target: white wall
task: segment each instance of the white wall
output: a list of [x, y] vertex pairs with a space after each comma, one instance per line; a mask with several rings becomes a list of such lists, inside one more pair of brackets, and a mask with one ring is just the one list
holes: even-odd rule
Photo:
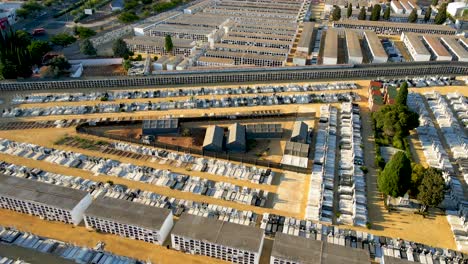
[[162, 245], [166, 239], [169, 233], [172, 229], [173, 225], [173, 217], [172, 212], [170, 212], [160, 229], [159, 234], [159, 244]]
[[88, 193], [73, 209], [71, 212], [72, 220], [74, 224], [74, 225], [78, 225], [82, 220], [84, 216], [84, 212], [89, 206], [92, 202], [92, 198], [90, 194]]

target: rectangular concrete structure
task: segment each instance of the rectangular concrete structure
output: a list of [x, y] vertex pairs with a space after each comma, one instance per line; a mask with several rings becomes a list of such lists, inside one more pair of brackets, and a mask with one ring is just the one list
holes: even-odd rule
[[308, 135], [308, 125], [302, 121], [296, 121], [294, 124], [290, 140], [294, 142], [305, 143], [307, 139]]
[[463, 47], [461, 43], [460, 43], [454, 38], [452, 38], [442, 37], [441, 40], [444, 45], [457, 61], [466, 62], [468, 62], [468, 51]]
[[422, 41], [417, 34], [409, 33], [402, 33], [401, 38], [409, 52], [414, 61], [429, 61], [431, 57], [431, 54], [424, 45]]
[[155, 120], [143, 120], [142, 127], [142, 134], [144, 135], [148, 135], [169, 134], [178, 133], [179, 129], [179, 123], [178, 119], [157, 119]]
[[350, 264], [370, 264], [370, 257], [368, 251], [361, 249], [346, 247], [329, 243], [322, 241], [310, 239], [303, 237], [288, 235], [277, 231], [275, 238], [270, 258], [270, 264], [313, 264], [317, 263], [330, 264], [341, 264], [345, 263]]
[[246, 134], [248, 139], [263, 138], [281, 138], [283, 134], [283, 130], [281, 124], [249, 124], [247, 125], [246, 126]]
[[224, 132], [223, 128], [214, 125], [207, 127], [206, 131], [203, 144], [203, 150], [214, 151], [222, 151], [223, 147]]
[[351, 64], [355, 64], [357, 63], [359, 64], [363, 62], [363, 57], [360, 43], [359, 38], [356, 32], [351, 30], [346, 30], [345, 33], [346, 38], [347, 54], [347, 63]]
[[83, 212], [91, 204], [92, 200], [91, 195], [87, 192], [32, 180], [15, 177], [0, 175], [0, 208], [7, 209], [39, 217], [46, 220], [63, 222], [69, 224], [77, 225], [83, 220]]
[[172, 248], [188, 253], [202, 255], [220, 259], [231, 262], [245, 264], [258, 264], [263, 246], [264, 234], [263, 229], [226, 222], [204, 217], [187, 214], [183, 214], [175, 225], [171, 233]]
[[102, 232], [109, 233], [147, 242], [162, 245], [173, 226], [173, 218], [171, 210], [132, 202], [125, 200], [106, 197], [100, 197], [93, 202], [85, 212], [85, 223], [87, 228], [96, 230]]
[[371, 30], [378, 34], [399, 35], [403, 32], [408, 32], [421, 33], [432, 34], [455, 35], [456, 31], [454, 28], [444, 25], [427, 24], [405, 23], [392, 22], [378, 21], [356, 20], [352, 20], [346, 19], [347, 20], [333, 22], [333, 27], [340, 28], [345, 28], [367, 30]]
[[298, 43], [296, 51], [299, 52], [303, 52], [309, 54], [311, 51], [311, 45], [314, 41], [312, 38], [314, 34], [314, 31], [315, 23], [311, 22], [304, 22], [303, 24], [303, 28], [301, 37]]
[[241, 152], [245, 152], [246, 148], [246, 131], [245, 126], [238, 124], [240, 123], [236, 123], [229, 126], [228, 134], [229, 133], [226, 145], [227, 149], [231, 151]]
[[307, 158], [308, 156], [310, 146], [311, 145], [298, 142], [287, 141], [285, 145], [285, 148], [284, 155], [289, 155], [298, 157], [302, 157]]
[[163, 37], [137, 36], [129, 39], [123, 39], [126, 43], [129, 50], [134, 52], [143, 53], [157, 54], [168, 55], [168, 54], [190, 56], [195, 50], [195, 42], [191, 40], [174, 38], [172, 41], [173, 43], [173, 48], [171, 52], [165, 51], [165, 38]]
[[338, 35], [336, 31], [330, 28], [326, 31], [325, 41], [325, 45], [323, 53], [323, 64], [326, 65], [336, 65], [338, 62]]
[[427, 35], [423, 35], [423, 39], [431, 52], [433, 56], [433, 59], [439, 61], [450, 61], [452, 60], [452, 56], [449, 52], [441, 43], [439, 38], [434, 36]]
[[383, 63], [387, 62], [388, 58], [388, 56], [384, 49], [382, 44], [376, 33], [371, 31], [365, 31], [364, 33], [364, 37], [366, 41], [366, 46], [371, 55], [370, 58], [372, 63]]

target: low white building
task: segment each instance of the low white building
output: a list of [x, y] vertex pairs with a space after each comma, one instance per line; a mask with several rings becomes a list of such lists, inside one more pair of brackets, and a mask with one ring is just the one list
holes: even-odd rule
[[349, 64], [359, 64], [363, 62], [363, 56], [360, 43], [359, 38], [356, 32], [351, 30], [346, 30], [345, 34], [346, 38], [347, 54], [347, 59]]
[[365, 31], [364, 34], [365, 44], [370, 54], [370, 59], [372, 63], [383, 63], [387, 62], [388, 58], [388, 54], [386, 53], [380, 40], [375, 32], [371, 31]]
[[402, 6], [398, 0], [392, 0], [390, 4], [391, 9], [394, 13], [399, 14], [404, 14], [404, 10]]
[[450, 61], [452, 60], [452, 56], [448, 51], [441, 43], [438, 37], [433, 36], [429, 35], [423, 35], [423, 39], [425, 42], [429, 50], [432, 54], [433, 59], [437, 61]]
[[337, 31], [331, 28], [329, 28], [326, 32], [325, 41], [325, 45], [323, 53], [323, 64], [326, 65], [334, 65], [338, 64], [338, 36]]
[[453, 56], [455, 60], [464, 62], [468, 62], [468, 51], [463, 47], [461, 43], [457, 41], [457, 39], [449, 37], [442, 37], [441, 40], [444, 45]]
[[424, 45], [422, 41], [419, 37], [418, 35], [410, 33], [402, 33], [400, 40], [404, 43], [414, 61], [429, 61], [431, 57], [431, 54]]
[[264, 237], [264, 233], [262, 229], [213, 219], [204, 217], [187, 214], [183, 214], [175, 225], [171, 233], [172, 248], [190, 254], [208, 256], [230, 262], [244, 264], [258, 264], [263, 246]]
[[114, 234], [120, 236], [156, 244], [162, 245], [166, 239], [173, 225], [173, 216], [171, 210], [132, 202], [121, 199], [117, 199], [106, 197], [100, 197], [94, 201], [84, 214], [86, 228], [106, 233]]
[[11, 176], [1, 175], [0, 180], [0, 208], [7, 209], [14, 211], [39, 217], [46, 220], [63, 222], [69, 224], [77, 225], [82, 221], [84, 212], [92, 202], [92, 197], [88, 192], [45, 183]]

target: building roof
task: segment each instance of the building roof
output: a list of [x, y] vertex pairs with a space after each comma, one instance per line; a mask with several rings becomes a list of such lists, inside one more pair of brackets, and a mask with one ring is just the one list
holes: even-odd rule
[[337, 58], [338, 54], [338, 35], [336, 30], [330, 28], [326, 31], [325, 44], [324, 53], [323, 57], [332, 58]]
[[275, 237], [271, 254], [271, 256], [277, 257], [282, 259], [305, 264], [340, 264], [344, 263], [351, 264], [361, 264], [370, 263], [370, 257], [368, 252], [362, 249], [351, 248], [324, 242], [317, 240], [309, 239], [302, 237], [289, 235], [278, 232]]
[[376, 94], [372, 95], [373, 101], [373, 103], [379, 105], [383, 105], [383, 97], [380, 95], [374, 95]]
[[406, 12], [410, 12], [413, 9], [406, 0], [399, 0], [401, 5], [406, 11]]
[[413, 29], [436, 30], [442, 30], [451, 32], [456, 33], [456, 31], [454, 28], [444, 25], [428, 24], [406, 23], [395, 22], [379, 21], [356, 20], [345, 19], [347, 20], [333, 22], [333, 25], [353, 25], [365, 27], [386, 27], [390, 28]]
[[389, 86], [385, 89], [387, 90], [387, 94], [388, 98], [393, 99], [395, 99], [398, 93], [396, 87], [392, 86]]
[[245, 126], [239, 124], [239, 123], [235, 123], [230, 126], [229, 127], [229, 134], [227, 143], [229, 144], [234, 143], [244, 145], [246, 144], [246, 131]]
[[162, 128], [166, 129], [167, 128], [178, 128], [178, 119], [158, 119], [154, 120], [144, 120], [143, 123], [143, 129], [147, 129]]
[[346, 30], [345, 32], [346, 36], [346, 42], [348, 54], [349, 57], [358, 57], [362, 58], [363, 57], [361, 49], [360, 42], [358, 36], [355, 31], [350, 30]]
[[159, 24], [157, 25], [150, 30], [153, 31], [157, 31], [175, 33], [197, 34], [206, 36], [212, 33], [216, 29], [213, 27], [204, 27], [188, 25], [166, 24]]
[[263, 54], [283, 55], [283, 56], [288, 54], [288, 49], [281, 48], [263, 47], [247, 45], [228, 44], [224, 43], [214, 43], [214, 48], [218, 50], [224, 50], [238, 52], [251, 52], [261, 54]]
[[307, 157], [309, 152], [309, 148], [310, 148], [309, 144], [306, 144], [297, 142], [287, 141], [285, 145], [285, 149], [284, 154], [286, 155], [290, 155], [302, 157]]
[[166, 23], [171, 24], [196, 25], [199, 26], [218, 27], [225, 22], [228, 18], [224, 16], [214, 16], [210, 14], [202, 13], [197, 13], [193, 15], [189, 14], [184, 14], [167, 20]]
[[417, 34], [408, 33], [404, 33], [404, 35], [407, 39], [415, 51], [418, 55], [430, 55], [430, 53], [427, 49], [422, 42], [422, 41]]
[[308, 125], [302, 121], [296, 121], [294, 124], [292, 133], [291, 138], [298, 137], [305, 139], [307, 136], [308, 129]]
[[315, 23], [311, 22], [304, 22], [303, 27], [302, 34], [297, 46], [299, 48], [305, 48], [307, 49], [311, 47], [312, 37], [315, 25]]
[[403, 10], [403, 8], [401, 4], [400, 5], [400, 1], [396, 0], [392, 0], [391, 2], [395, 7], [396, 9]]
[[[131, 45], [145, 45], [164, 48], [165, 46], [165, 37], [151, 36], [135, 36], [132, 38], [123, 40], [128, 44]], [[192, 48], [195, 46], [195, 42], [193, 40], [176, 38], [172, 38], [172, 41], [174, 48]]]
[[292, 45], [292, 40], [285, 41], [283, 40], [263, 39], [257, 39], [253, 38], [243, 37], [230, 36], [228, 32], [227, 36], [225, 35], [222, 40], [222, 41], [239, 42], [257, 43], [266, 44], [272, 44], [288, 46]]
[[224, 131], [222, 128], [215, 125], [210, 125], [206, 130], [205, 139], [204, 137], [203, 147], [209, 146], [213, 145], [213, 146], [218, 148], [222, 148], [224, 135]]
[[87, 192], [79, 190], [67, 188], [65, 187], [17, 177], [8, 176], [0, 174], [0, 195], [12, 197], [16, 199], [30, 201], [68, 210], [72, 210], [85, 196], [89, 195]]
[[254, 227], [237, 224], [189, 214], [183, 214], [175, 225], [171, 233], [177, 235], [198, 240], [205, 241], [243, 250], [254, 252], [260, 252], [264, 235], [263, 230]]
[[366, 31], [365, 30], [364, 35], [367, 41], [369, 48], [371, 51], [374, 57], [383, 58], [388, 58], [388, 56], [384, 49], [382, 44], [376, 33], [372, 31]]
[[219, 64], [231, 65], [235, 65], [235, 61], [233, 59], [227, 58], [221, 58], [213, 57], [201, 56], [196, 60], [199, 62], [204, 62], [210, 64], [210, 63]]
[[249, 133], [266, 133], [270, 132], [275, 133], [282, 133], [283, 131], [281, 124], [250, 124], [246, 125], [246, 132]]
[[463, 47], [461, 43], [460, 43], [454, 38], [450, 38], [442, 37], [441, 39], [454, 54], [460, 59], [465, 59], [465, 61], [468, 57], [468, 51]]
[[145, 205], [121, 199], [117, 199], [108, 197], [99, 197], [93, 201], [89, 207], [85, 211], [85, 215], [109, 220], [125, 224], [133, 225], [154, 230], [160, 230], [165, 221], [171, 214], [171, 210], [152, 206]]
[[441, 44], [440, 40], [436, 37], [428, 35], [423, 35], [423, 38], [434, 53], [435, 55], [440, 56], [446, 56], [451, 57], [451, 55], [445, 47]]

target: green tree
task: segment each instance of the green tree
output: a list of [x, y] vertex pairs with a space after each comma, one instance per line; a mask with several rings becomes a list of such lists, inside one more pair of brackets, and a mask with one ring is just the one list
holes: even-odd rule
[[411, 23], [416, 23], [417, 21], [418, 15], [417, 17], [416, 9], [413, 9], [409, 15], [408, 18], [408, 22]]
[[11, 61], [7, 59], [8, 60], [6, 60], [0, 64], [0, 72], [3, 78], [6, 79], [16, 79], [17, 77], [17, 68], [16, 64]]
[[18, 8], [16, 11], [16, 16], [20, 17], [21, 18], [27, 18], [29, 15], [30, 14], [29, 11], [23, 8]]
[[122, 64], [123, 68], [127, 71], [131, 68], [132, 65], [130, 60], [129, 59], [125, 59], [127, 60], [124, 60]]
[[39, 65], [42, 63], [42, 59], [44, 55], [48, 52], [52, 50], [52, 48], [49, 44], [49, 43], [45, 41], [36, 40], [31, 42], [27, 47], [31, 56], [32, 62], [35, 64]]
[[408, 91], [408, 85], [406, 81], [404, 81], [400, 86], [396, 99], [396, 102], [397, 104], [406, 105], [407, 101]]
[[426, 172], [426, 168], [425, 168], [420, 164], [416, 163], [412, 163], [411, 186], [410, 184], [409, 193], [412, 197], [417, 197], [419, 191], [418, 189], [421, 184], [423, 179]]
[[429, 21], [431, 17], [432, 9], [430, 6], [426, 11], [424, 18], [424, 21], [427, 22]]
[[54, 67], [58, 68], [60, 71], [64, 71], [70, 69], [71, 66], [67, 59], [63, 56], [57, 56], [48, 61], [48, 65]]
[[69, 45], [74, 43], [76, 40], [77, 39], [73, 36], [67, 33], [60, 33], [55, 35], [51, 38], [51, 42], [56, 45], [63, 47], [65, 47]]
[[381, 10], [381, 6], [378, 4], [373, 7], [372, 12], [370, 18], [371, 21], [376, 21], [380, 20]]
[[124, 8], [125, 10], [129, 10], [133, 9], [138, 6], [139, 2], [140, 1], [134, 0], [126, 0], [124, 4]]
[[80, 38], [83, 39], [89, 38], [97, 34], [96, 33], [93, 29], [92, 31], [92, 29], [80, 26], [75, 26], [74, 29], [74, 34]]
[[18, 42], [16, 43], [21, 43], [22, 46], [26, 46], [30, 44], [32, 39], [30, 34], [27, 32], [23, 30], [17, 30], [16, 33], [16, 39]]
[[426, 211], [427, 207], [434, 207], [439, 205], [443, 201], [444, 197], [445, 183], [440, 170], [431, 167], [426, 170], [424, 177], [418, 189], [419, 191], [417, 198], [422, 204], [421, 211], [422, 212]]
[[384, 20], [388, 20], [390, 19], [391, 9], [389, 6], [387, 6], [384, 12], [383, 17]]
[[173, 48], [173, 44], [172, 39], [170, 35], [166, 35], [165, 40], [165, 48], [166, 52], [172, 52]]
[[17, 34], [11, 27], [6, 27], [0, 34], [0, 53], [1, 73], [3, 78], [12, 79], [19, 77], [28, 77], [32, 74], [31, 66], [32, 64], [30, 55], [28, 49], [26, 48], [28, 44], [27, 41], [21, 40], [25, 37]]
[[353, 4], [349, 3], [347, 9], [347, 18], [350, 18], [352, 15], [352, 5]]
[[436, 7], [438, 4], [438, 0], [432, 0], [432, 4], [431, 2], [432, 6]]
[[66, 72], [71, 66], [67, 59], [63, 56], [58, 56], [53, 58], [48, 62], [48, 63], [45, 71], [43, 75], [45, 77], [54, 77], [54, 78], [58, 77]]
[[442, 3], [438, 9], [438, 12], [434, 19], [435, 24], [440, 24], [438, 25], [445, 23], [445, 22], [447, 18], [447, 13], [446, 11], [447, 7], [447, 3]]
[[333, 11], [332, 14], [332, 21], [339, 21], [341, 18], [341, 8], [339, 6], [335, 6]]
[[114, 57], [121, 57], [125, 59], [127, 59], [131, 54], [126, 44], [123, 40], [119, 38], [113, 43], [113, 47], [112, 47], [114, 55]]
[[404, 152], [398, 151], [391, 159], [386, 165], [384, 169], [378, 177], [378, 185], [379, 189], [383, 194], [392, 196], [393, 197], [399, 197], [404, 195], [408, 190], [410, 186], [411, 182], [411, 174], [412, 170], [410, 161]]
[[16, 15], [22, 18], [26, 18], [32, 15], [35, 15], [36, 13], [44, 8], [41, 4], [40, 4], [35, 1], [32, 0], [25, 2], [21, 7], [16, 10]]
[[410, 111], [406, 105], [400, 104], [396, 104], [392, 105], [387, 105], [372, 114], [373, 119], [375, 123], [376, 130], [382, 132], [383, 136], [388, 138], [392, 138], [395, 136], [403, 138], [409, 135], [409, 131], [419, 126], [419, 116], [417, 113]]
[[118, 16], [119, 21], [121, 21], [123, 23], [131, 23], [139, 19], [138, 15], [134, 12], [127, 11], [122, 13]]
[[366, 8], [364, 7], [362, 7], [358, 16], [358, 20], [366, 20]]
[[80, 48], [81, 53], [86, 54], [84, 55], [95, 56], [97, 55], [97, 51], [90, 40], [88, 39], [87, 39], [81, 43]]

